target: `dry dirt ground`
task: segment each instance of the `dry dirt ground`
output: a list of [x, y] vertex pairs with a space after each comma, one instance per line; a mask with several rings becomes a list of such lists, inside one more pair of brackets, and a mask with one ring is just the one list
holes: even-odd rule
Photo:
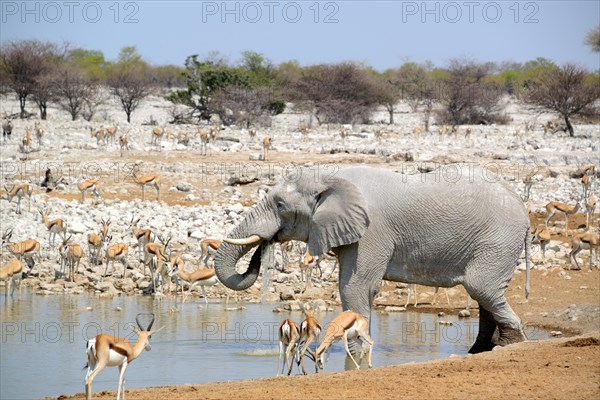
[[[213, 384], [166, 387], [127, 391], [128, 400], [175, 399], [278, 399], [368, 399], [423, 398], [445, 399], [462, 398], [494, 399], [529, 398], [554, 399], [597, 399], [599, 395], [600, 353], [600, 341], [596, 335], [575, 338], [518, 344], [483, 354], [428, 362], [339, 373], [325, 373], [300, 376], [271, 378], [254, 381], [226, 382]], [[115, 393], [107, 391], [93, 394], [95, 399], [114, 399]], [[68, 397], [62, 396], [58, 399], [83, 399], [83, 395]]]
[[[314, 375], [271, 378], [259, 380], [127, 390], [127, 399], [264, 399], [411, 398], [492, 398], [600, 399], [600, 270], [587, 271], [587, 257], [582, 271], [572, 271], [556, 264], [532, 271], [532, 292], [527, 302], [524, 297], [524, 273], [516, 273], [507, 293], [508, 300], [527, 326], [539, 326], [563, 333], [557, 338], [544, 341], [522, 343], [482, 354], [460, 356], [424, 363], [379, 368], [339, 373], [321, 373]], [[464, 307], [466, 296], [463, 289], [450, 291], [450, 305], [433, 306], [424, 302], [418, 305], [418, 311], [455, 314]], [[386, 305], [403, 305], [404, 300], [392, 295], [396, 289], [396, 284], [385, 283], [382, 289], [391, 295], [382, 297], [376, 306], [380, 308]], [[358, 161], [343, 155], [335, 155], [324, 162], [350, 163]], [[115, 399], [116, 392], [103, 391], [94, 393], [94, 399]], [[162, 200], [169, 204], [181, 204], [182, 200], [174, 194], [167, 194]], [[274, 156], [273, 162], [287, 162], [290, 155], [281, 153]], [[83, 393], [72, 396], [59, 396], [60, 399], [83, 399]], [[571, 228], [579, 227], [583, 220], [572, 219]], [[295, 160], [299, 163], [313, 161], [294, 155]], [[558, 234], [553, 239], [567, 241], [566, 235]], [[240, 160], [247, 159], [245, 154], [239, 154]], [[535, 223], [542, 216], [534, 215]], [[140, 153], [134, 159], [145, 158]], [[477, 317], [476, 305], [472, 316]], [[431, 292], [431, 288], [418, 290]], [[234, 162], [235, 158], [223, 161]]]

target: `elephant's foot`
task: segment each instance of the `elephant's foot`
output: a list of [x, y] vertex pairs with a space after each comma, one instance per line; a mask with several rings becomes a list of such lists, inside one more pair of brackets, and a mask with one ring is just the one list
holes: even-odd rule
[[471, 348], [470, 347], [469, 353], [474, 354], [478, 353], [492, 350], [494, 346], [493, 339], [497, 329], [496, 324], [491, 313], [484, 308], [480, 306], [479, 313], [479, 331], [475, 342]]
[[483, 352], [490, 351], [495, 347], [495, 345], [491, 340], [485, 341], [481, 341], [478, 339], [469, 350], [468, 353], [471, 354], [475, 354]]
[[494, 344], [501, 346], [505, 346], [510, 344], [522, 342], [528, 340], [521, 326], [517, 328], [506, 326], [502, 327], [502, 325], [499, 329], [499, 336], [494, 338]]

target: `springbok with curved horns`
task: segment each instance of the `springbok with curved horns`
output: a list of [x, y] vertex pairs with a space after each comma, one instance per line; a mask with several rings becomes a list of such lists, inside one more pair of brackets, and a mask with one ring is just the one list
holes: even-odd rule
[[132, 215], [132, 219], [130, 222], [130, 226], [132, 230], [133, 235], [136, 240], [138, 244], [138, 252], [140, 260], [144, 260], [144, 251], [145, 245], [149, 243], [154, 242], [156, 236], [154, 232], [150, 229], [142, 229], [138, 227], [140, 221], [140, 217], [136, 220], [134, 215]]
[[92, 392], [92, 383], [95, 377], [106, 367], [119, 367], [119, 380], [117, 396], [117, 400], [121, 398], [125, 400], [124, 375], [129, 364], [134, 360], [139, 357], [143, 350], [150, 351], [151, 349], [150, 341], [152, 334], [158, 333], [165, 326], [153, 331], [151, 329], [156, 317], [152, 314], [152, 319], [147, 328], [143, 328], [139, 320], [140, 314], [136, 316], [137, 326], [130, 324], [131, 329], [137, 334], [138, 338], [136, 344], [131, 344], [127, 339], [104, 334], [101, 334], [89, 340], [86, 347], [88, 362], [86, 366], [88, 369], [85, 379], [85, 386], [86, 400], [90, 400]]
[[107, 220], [101, 217], [102, 230], [98, 233], [88, 233], [88, 245], [89, 251], [90, 263], [102, 263], [102, 252], [101, 252], [105, 238], [108, 238], [109, 228], [111, 221], [109, 217]]
[[19, 259], [30, 259], [26, 262], [30, 268], [33, 268], [34, 263], [32, 259], [36, 258], [38, 262], [41, 262], [40, 251], [41, 246], [39, 242], [33, 239], [29, 239], [16, 243], [10, 242], [13, 232], [12, 228], [6, 231], [2, 236], [2, 242], [1, 246], [2, 248], [6, 246], [13, 255]]
[[52, 247], [54, 246], [57, 234], [62, 235], [66, 234], [67, 227], [65, 222], [63, 219], [59, 218], [53, 220], [49, 220], [48, 215], [48, 210], [41, 208], [38, 210], [42, 218], [42, 220], [49, 232], [49, 246]]

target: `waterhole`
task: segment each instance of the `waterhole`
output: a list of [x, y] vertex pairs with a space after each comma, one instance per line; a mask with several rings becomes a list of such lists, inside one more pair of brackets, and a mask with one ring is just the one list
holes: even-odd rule
[[[283, 318], [291, 318], [299, 324], [303, 317], [300, 312], [274, 313], [275, 304], [226, 304], [215, 301], [206, 306], [200, 301], [158, 300], [146, 296], [105, 299], [83, 295], [44, 296], [32, 294], [24, 290], [18, 300], [16, 292], [12, 299], [0, 296], [1, 323], [0, 364], [0, 399], [27, 399], [83, 392], [86, 370], [82, 370], [87, 361], [85, 350], [87, 339], [102, 333], [124, 337], [135, 343], [136, 337], [127, 324], [135, 322], [136, 315], [142, 312], [141, 323], [148, 324], [151, 313], [157, 317], [152, 329], [165, 328], [151, 338], [152, 351], [143, 353], [129, 365], [125, 376], [127, 388], [224, 381], [270, 377], [276, 375], [278, 351], [278, 327]], [[414, 312], [381, 314], [372, 312], [371, 336], [375, 339], [373, 367], [444, 358], [452, 354], [465, 355], [477, 335], [478, 319], [461, 319]], [[341, 371], [352, 366], [346, 358], [342, 342], [337, 342], [329, 351], [325, 371]], [[112, 367], [101, 372], [93, 382], [93, 391], [117, 390], [118, 368]], [[335, 312], [314, 314], [324, 328], [341, 310]], [[527, 329], [529, 339], [544, 339], [549, 335], [541, 329]], [[314, 373], [314, 363], [306, 358], [307, 373]], [[292, 374], [297, 374], [299, 369], [295, 366]]]

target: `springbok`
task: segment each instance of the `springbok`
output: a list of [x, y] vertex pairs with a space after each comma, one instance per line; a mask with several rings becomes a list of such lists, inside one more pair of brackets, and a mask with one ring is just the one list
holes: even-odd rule
[[262, 141], [263, 149], [263, 161], [267, 161], [268, 154], [268, 150], [270, 149], [272, 145], [272, 141], [270, 137], [271, 136], [265, 136]]
[[3, 139], [4, 141], [9, 140], [12, 133], [13, 127], [11, 118], [9, 116], [5, 115], [2, 123]]
[[90, 263], [98, 264], [102, 264], [102, 254], [103, 244], [105, 240], [108, 236], [109, 230], [109, 226], [111, 222], [109, 217], [105, 222], [104, 218], [101, 219], [102, 228], [99, 233], [92, 233], [88, 234], [88, 246], [90, 258]]
[[287, 375], [290, 375], [293, 367], [293, 356], [295, 356], [296, 349], [300, 338], [299, 327], [290, 319], [285, 319], [280, 325], [278, 330], [279, 336], [279, 353], [277, 371], [277, 375], [280, 375], [280, 368], [282, 356], [283, 356], [283, 364], [281, 367], [281, 374], [283, 374], [284, 368], [288, 366], [288, 371]]
[[590, 250], [590, 256], [589, 271], [592, 271], [593, 257], [594, 250], [595, 250], [597, 259], [598, 254], [598, 250], [600, 247], [600, 234], [587, 232], [576, 235], [572, 238], [571, 243], [572, 250], [569, 254], [569, 260], [571, 260], [575, 263], [577, 271], [581, 269], [576, 259], [576, 256], [581, 250], [586, 249]]
[[207, 155], [207, 149], [210, 137], [209, 138], [209, 133], [205, 130], [201, 128], [198, 128], [198, 133], [200, 137], [201, 149], [201, 155]]
[[18, 185], [13, 185], [9, 190], [5, 185], [4, 188], [7, 193], [5, 197], [2, 198], [5, 199], [10, 203], [15, 196], [17, 200], [17, 206], [16, 213], [21, 215], [21, 209], [20, 205], [21, 199], [26, 195], [28, 199], [28, 211], [31, 211], [31, 198], [33, 190], [32, 186], [28, 184], [22, 184]]
[[165, 130], [164, 129], [159, 127], [154, 127], [156, 128], [153, 128], [151, 133], [152, 135], [152, 144], [157, 146], [160, 147], [161, 145], [162, 138], [164, 134]]
[[138, 250], [139, 260], [144, 260], [144, 251], [145, 245], [151, 242], [154, 242], [156, 237], [155, 233], [150, 229], [142, 229], [138, 227], [139, 222], [140, 218], [136, 220], [134, 215], [132, 215], [132, 219], [130, 222], [130, 226], [132, 230], [132, 233], [137, 242], [138, 246]]
[[34, 124], [34, 130], [38, 144], [38, 148], [41, 148], [44, 134], [44, 130], [41, 124], [41, 123], [36, 121]]
[[169, 253], [168, 249], [171, 237], [165, 238], [159, 234], [158, 238], [161, 243], [149, 242], [144, 247], [144, 252], [145, 256], [143, 260], [144, 268], [144, 272], [147, 265], [150, 270], [152, 283], [154, 292], [156, 293], [156, 279], [160, 276], [164, 266], [168, 261], [167, 253]]
[[[304, 360], [304, 356], [307, 351], [314, 361], [316, 358], [316, 354], [308, 347], [312, 342], [318, 340], [322, 328], [318, 321], [314, 317], [313, 311], [305, 308], [303, 310], [307, 318], [300, 324], [300, 335], [298, 345], [297, 358], [296, 362], [301, 363], [303, 375], [307, 374], [305, 369]], [[316, 364], [315, 366], [315, 371], [318, 371]]]
[[153, 173], [148, 174], [140, 176], [139, 177], [134, 170], [133, 175], [135, 183], [141, 186], [142, 190], [142, 201], [145, 201], [145, 188], [147, 185], [155, 187], [157, 194], [156, 200], [159, 201], [160, 192], [160, 188], [161, 180], [160, 175]]
[[595, 195], [591, 195], [588, 199], [586, 203], [586, 215], [587, 213], [586, 221], [586, 225], [588, 230], [590, 229], [592, 222], [595, 209], [597, 202]]
[[[200, 285], [201, 287], [205, 303], [205, 305], [208, 305], [208, 297], [204, 286], [214, 286], [220, 283], [216, 275], [216, 272], [214, 268], [200, 268], [190, 274], [184, 270], [183, 260], [180, 257], [172, 256], [169, 262], [165, 266], [169, 272], [169, 276], [173, 276], [177, 274], [179, 278], [189, 284], [188, 296], [195, 285]], [[181, 285], [183, 302], [185, 302], [186, 296], [183, 290], [183, 285]], [[229, 299], [229, 295], [226, 291], [226, 304]]]
[[130, 151], [129, 150], [129, 142], [128, 138], [126, 134], [124, 134], [119, 136], [120, 156], [123, 157], [124, 150]]
[[221, 244], [221, 240], [215, 239], [204, 239], [200, 241], [201, 254], [200, 259], [203, 264], [208, 267], [209, 258], [214, 255], [219, 248]]
[[132, 345], [127, 339], [103, 334], [101, 334], [89, 340], [86, 347], [88, 362], [86, 366], [88, 369], [85, 379], [85, 386], [86, 400], [90, 400], [92, 392], [92, 383], [95, 377], [106, 367], [119, 366], [119, 380], [117, 396], [117, 400], [121, 398], [125, 400], [124, 376], [127, 366], [141, 354], [143, 350], [150, 351], [151, 347], [150, 343], [151, 335], [157, 333], [165, 327], [152, 331], [151, 329], [155, 319], [153, 314], [152, 319], [147, 328], [143, 328], [139, 320], [140, 313], [136, 317], [137, 327], [132, 324], [129, 325], [139, 338], [136, 343]]
[[112, 269], [114, 272], [114, 262], [118, 261], [122, 263], [124, 268], [122, 278], [125, 278], [126, 270], [128, 266], [127, 255], [128, 257], [128, 246], [124, 243], [118, 243], [110, 246], [110, 242], [112, 239], [112, 235], [105, 238], [103, 248], [105, 252], [105, 256], [106, 264], [104, 274], [103, 276], [106, 276], [108, 270], [109, 262], [112, 262]]
[[336, 340], [343, 339], [344, 345], [346, 352], [350, 357], [357, 369], [359, 369], [359, 365], [354, 358], [351, 353], [348, 346], [348, 339], [358, 339], [362, 342], [365, 341], [369, 344], [368, 361], [369, 368], [372, 368], [372, 353], [374, 342], [368, 333], [368, 321], [361, 315], [353, 311], [345, 311], [332, 320], [329, 324], [326, 330], [324, 339], [315, 352], [315, 359], [317, 368], [323, 370], [325, 365], [325, 354], [328, 349]]
[[13, 259], [13, 260], [4, 265], [0, 270], [0, 279], [4, 280], [8, 282], [5, 293], [5, 298], [10, 290], [11, 298], [16, 287], [12, 286], [15, 284], [15, 280], [18, 280], [19, 295], [21, 291], [21, 285], [23, 269], [23, 262], [18, 259]]
[[211, 142], [215, 142], [220, 129], [219, 125], [215, 122], [214, 122], [211, 126], [210, 134]]
[[98, 202], [100, 197], [100, 193], [98, 192], [98, 188], [101, 182], [97, 179], [90, 179], [82, 181], [78, 184], [78, 188], [81, 193], [81, 204], [83, 204], [85, 200], [85, 192], [91, 192], [95, 196], [95, 200], [92, 203], [92, 205]]
[[27, 262], [28, 266], [32, 269], [34, 264], [33, 259], [36, 258], [38, 262], [41, 262], [40, 251], [41, 246], [39, 242], [33, 239], [29, 239], [16, 243], [10, 241], [13, 233], [13, 229], [8, 229], [2, 236], [2, 242], [1, 247], [7, 247], [12, 254], [19, 259], [27, 259], [32, 262]]
[[41, 209], [38, 210], [42, 218], [42, 221], [48, 230], [49, 232], [49, 247], [53, 247], [55, 243], [56, 237], [57, 234], [62, 235], [66, 233], [67, 226], [63, 219], [59, 218], [53, 220], [49, 220], [48, 215], [48, 210], [39, 208]]
[[65, 277], [65, 269], [68, 268], [68, 279], [73, 283], [75, 273], [79, 270], [79, 266], [84, 254], [83, 250], [79, 244], [75, 243], [68, 243], [73, 235], [67, 236], [69, 237], [62, 236], [62, 243], [59, 249], [59, 251], [61, 258], [61, 276]]
[[551, 202], [546, 205], [546, 213], [547, 215], [545, 221], [547, 226], [550, 221], [554, 215], [561, 214], [565, 215], [566, 225], [565, 229], [568, 231], [569, 227], [569, 216], [577, 213], [581, 206], [579, 201], [577, 201], [576, 205], [572, 206], [568, 204], [560, 202]]
[[26, 154], [25, 158], [27, 159], [31, 150], [32, 139], [31, 130], [30, 128], [26, 128], [26, 133], [22, 140], [22, 152]]

